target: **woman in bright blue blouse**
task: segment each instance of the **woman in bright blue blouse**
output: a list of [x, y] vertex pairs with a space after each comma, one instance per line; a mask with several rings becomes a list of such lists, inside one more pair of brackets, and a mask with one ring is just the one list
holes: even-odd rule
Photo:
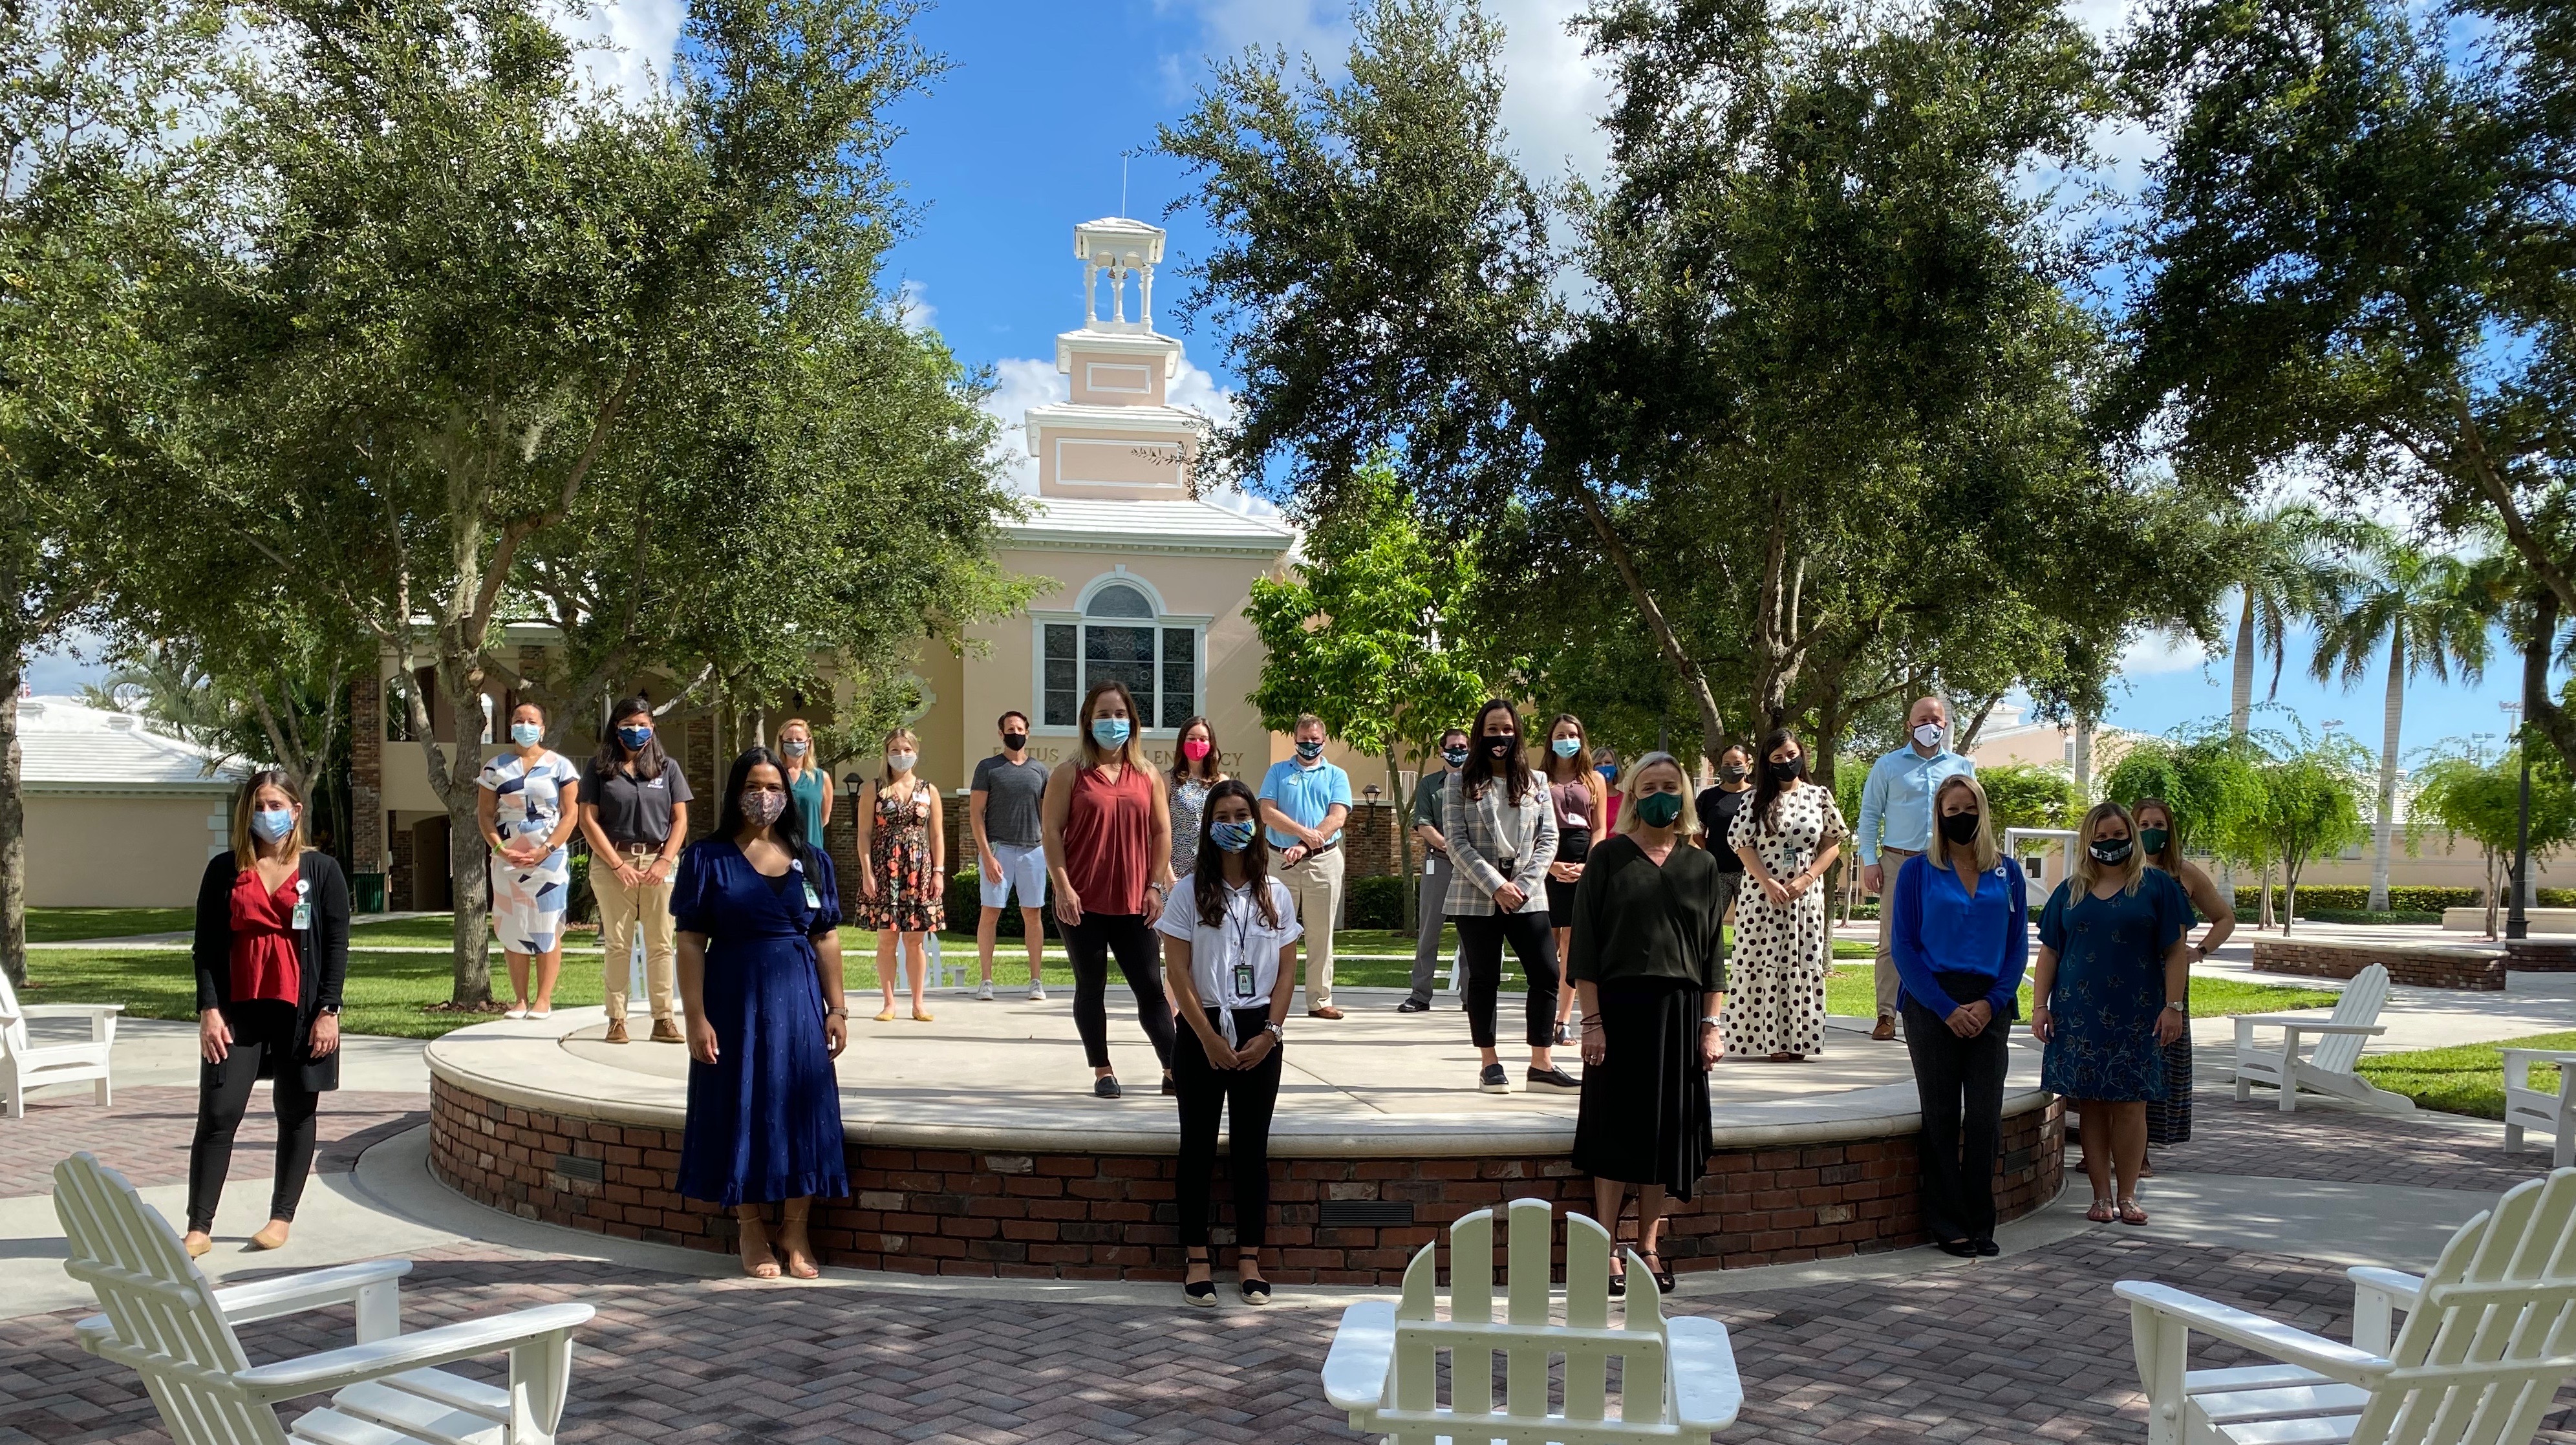
[[1993, 1173], [2000, 1145], [2002, 1100], [2009, 1057], [2009, 1033], [2028, 959], [2026, 884], [2017, 863], [1999, 855], [1985, 794], [1972, 774], [1952, 774], [1939, 785], [1932, 802], [1939, 832], [1929, 850], [1903, 862], [1889, 903], [1891, 948], [1900, 979], [1905, 1038], [1918, 1086], [1922, 1118], [1918, 1139], [1922, 1222], [1939, 1249], [1958, 1257], [1996, 1254]]
[[[678, 1192], [735, 1210], [744, 1270], [755, 1278], [779, 1278], [778, 1253], [797, 1279], [820, 1274], [807, 1229], [813, 1196], [849, 1193], [834, 1062], [847, 1043], [837, 888], [829, 858], [808, 844], [782, 764], [767, 748], [754, 747], [737, 758], [726, 784], [715, 834], [689, 847], [674, 886], [678, 973], [691, 1063]], [[781, 1224], [773, 1253], [764, 1205], [780, 1203]]]
[[2081, 842], [2068, 880], [2051, 897], [2040, 922], [2041, 948], [2034, 971], [2033, 1034], [2045, 1042], [2042, 1086], [2068, 1099], [2082, 1119], [2085, 1168], [2095, 1196], [2086, 1218], [2141, 1226], [2149, 1221], [2134, 1195], [2146, 1151], [2146, 1103], [2166, 1095], [2163, 1047], [2187, 1029], [2188, 948], [2183, 940], [2194, 916], [2185, 892], [2169, 873], [2144, 867], [2131, 816], [2121, 805], [2107, 801], [2093, 807], [2077, 831]]

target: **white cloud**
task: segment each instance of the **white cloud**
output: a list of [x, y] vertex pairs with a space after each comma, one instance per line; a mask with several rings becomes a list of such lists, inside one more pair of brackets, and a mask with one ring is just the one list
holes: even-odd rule
[[1052, 358], [1006, 358], [995, 364], [996, 390], [984, 401], [984, 409], [1000, 421], [1003, 429], [994, 451], [1020, 493], [1034, 495], [1037, 490], [1037, 462], [1028, 449], [1025, 432], [1025, 414], [1030, 407], [1069, 400], [1069, 379], [1059, 374]]
[[2132, 678], [2197, 670], [2209, 659], [2200, 643], [2188, 634], [2159, 632], [2144, 635], [2132, 641], [2122, 652], [2118, 668], [2119, 675]]
[[889, 303], [892, 316], [897, 319], [910, 331], [917, 333], [933, 332], [936, 327], [937, 308], [927, 300], [927, 283], [908, 277], [899, 284], [896, 294]]
[[[1565, 23], [1584, 8], [1583, 0], [1493, 0], [1492, 13], [1506, 31], [1503, 61], [1508, 79], [1502, 117], [1511, 144], [1533, 176], [1545, 178], [1568, 174], [1597, 179], [1607, 168], [1607, 140], [1596, 124], [1608, 105], [1609, 85]], [[1157, 11], [1197, 14], [1210, 57], [1230, 56], [1249, 46], [1283, 46], [1292, 58], [1308, 55], [1328, 78], [1340, 76], [1351, 39], [1346, 6], [1335, 0], [1157, 0]], [[1204, 70], [1168, 55], [1161, 60], [1164, 86], [1177, 100]]]
[[666, 80], [686, 9], [679, 0], [547, 0], [548, 21], [579, 47], [576, 58], [588, 86], [597, 92], [639, 101], [659, 93]]

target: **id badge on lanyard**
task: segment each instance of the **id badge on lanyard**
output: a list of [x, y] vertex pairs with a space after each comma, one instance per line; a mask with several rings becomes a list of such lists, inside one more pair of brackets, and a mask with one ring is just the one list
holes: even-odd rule
[[[1241, 924], [1232, 931], [1232, 959], [1231, 978], [1235, 1000], [1248, 1000], [1253, 997], [1257, 986], [1256, 974], [1248, 949], [1248, 937], [1253, 919], [1251, 906], [1248, 899], [1243, 903]], [[1232, 921], [1232, 909], [1230, 904], [1228, 921]]]
[[311, 926], [311, 905], [309, 901], [309, 883], [299, 877], [296, 884], [297, 896], [291, 919], [291, 928], [296, 931], [308, 931]]
[[810, 878], [804, 875], [801, 861], [791, 862], [791, 866], [798, 874], [806, 908], [810, 911], [819, 911], [820, 905], [819, 896]]

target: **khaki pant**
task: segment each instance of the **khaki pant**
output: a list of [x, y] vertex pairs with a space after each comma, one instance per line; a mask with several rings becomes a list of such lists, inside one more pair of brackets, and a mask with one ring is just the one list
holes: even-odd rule
[[[604, 992], [607, 1017], [613, 1021], [624, 1021], [631, 984], [633, 941], [639, 922], [644, 936], [646, 978], [652, 1016], [656, 1021], [673, 1020], [676, 964], [674, 920], [670, 910], [671, 884], [667, 882], [628, 887], [619, 881], [608, 859], [593, 855], [590, 882], [599, 907], [602, 928]], [[649, 855], [639, 861], [650, 864]]]
[[1895, 1019], [1899, 1013], [1898, 1003], [1901, 991], [1901, 979], [1893, 958], [1891, 901], [1897, 874], [1903, 863], [1918, 855], [1915, 851], [1883, 846], [1879, 852], [1883, 877], [1878, 902], [1878, 927], [1875, 952], [1874, 976], [1877, 1016], [1881, 1020]]
[[1337, 848], [1279, 869], [1276, 876], [1287, 886], [1298, 908], [1306, 952], [1305, 982], [1309, 1010], [1330, 1006], [1333, 975], [1333, 932], [1344, 885], [1345, 850]]

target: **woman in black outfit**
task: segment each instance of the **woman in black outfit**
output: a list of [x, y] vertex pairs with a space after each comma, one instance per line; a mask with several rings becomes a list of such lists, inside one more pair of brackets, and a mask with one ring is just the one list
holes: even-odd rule
[[234, 808], [230, 849], [209, 861], [199, 892], [193, 951], [200, 1017], [201, 1098], [190, 1158], [186, 1250], [191, 1256], [206, 1254], [236, 1134], [256, 1079], [271, 1078], [278, 1137], [269, 1223], [249, 1241], [258, 1250], [284, 1246], [314, 1155], [318, 1094], [338, 1088], [339, 1013], [347, 963], [350, 905], [346, 878], [332, 857], [306, 848], [302, 796], [287, 774], [267, 769], [248, 779]]
[[[1681, 765], [1660, 750], [1640, 759], [1630, 774], [1618, 834], [1591, 849], [1574, 897], [1567, 974], [1582, 997], [1582, 1092], [1571, 1162], [1594, 1179], [1596, 1217], [1614, 1231], [1628, 1189], [1638, 1191], [1639, 1250], [1661, 1289], [1672, 1288], [1672, 1276], [1657, 1250], [1667, 1197], [1690, 1201], [1712, 1150], [1708, 1073], [1720, 1053], [1717, 1024], [1726, 984], [1715, 860], [1709, 852], [1685, 845], [1694, 823]], [[1613, 1293], [1624, 1293], [1624, 1264], [1614, 1256]]]

